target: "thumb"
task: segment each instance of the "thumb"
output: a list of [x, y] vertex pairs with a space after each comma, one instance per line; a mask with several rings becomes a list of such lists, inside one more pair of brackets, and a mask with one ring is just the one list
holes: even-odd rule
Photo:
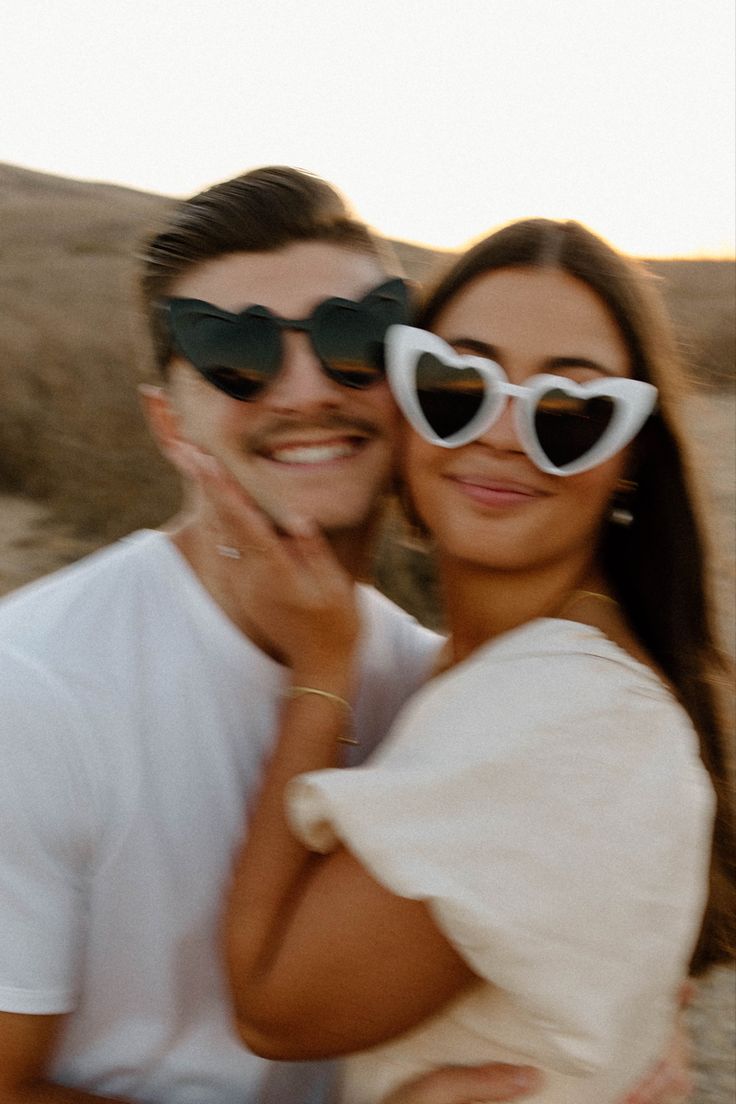
[[492, 1064], [479, 1067], [448, 1067], [437, 1070], [395, 1091], [382, 1104], [475, 1104], [519, 1100], [541, 1087], [543, 1078], [537, 1070], [505, 1064]]

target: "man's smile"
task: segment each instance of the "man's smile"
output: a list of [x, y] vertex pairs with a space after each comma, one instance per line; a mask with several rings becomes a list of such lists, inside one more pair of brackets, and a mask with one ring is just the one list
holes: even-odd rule
[[272, 447], [259, 450], [259, 455], [277, 463], [292, 465], [308, 465], [329, 463], [352, 457], [362, 450], [370, 439], [364, 435], [355, 434], [327, 438], [320, 440], [301, 440], [281, 443]]

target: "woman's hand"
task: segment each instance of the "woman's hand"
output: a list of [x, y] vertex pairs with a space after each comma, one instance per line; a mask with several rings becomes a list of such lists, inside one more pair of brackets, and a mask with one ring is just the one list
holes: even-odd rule
[[[479, 1101], [496, 1102], [519, 1100], [540, 1089], [544, 1081], [542, 1074], [534, 1068], [497, 1064], [479, 1067], [441, 1068], [403, 1086], [391, 1094], [382, 1104], [475, 1104]], [[679, 1012], [665, 1053], [622, 1104], [686, 1104], [693, 1090], [693, 1080], [691, 1072], [691, 1045], [683, 1013], [695, 997], [695, 985], [689, 979], [682, 984], [679, 994]]]
[[631, 1094], [626, 1099], [624, 1104], [685, 1104], [691, 1097], [694, 1087], [691, 1065], [692, 1057], [692, 1047], [684, 1013], [694, 999], [696, 991], [695, 983], [688, 979], [681, 986], [679, 992], [679, 1011], [665, 1052], [657, 1064]]
[[278, 529], [221, 463], [204, 454], [197, 459], [197, 477], [211, 510], [210, 530], [213, 550], [217, 553], [211, 564], [218, 590], [226, 593], [228, 606], [239, 610], [243, 624], [282, 662], [292, 668], [295, 682], [320, 685], [325, 681], [324, 689], [333, 689], [333, 683], [341, 683], [344, 693], [360, 628], [354, 584], [338, 562], [325, 538], [310, 520], [281, 511]]

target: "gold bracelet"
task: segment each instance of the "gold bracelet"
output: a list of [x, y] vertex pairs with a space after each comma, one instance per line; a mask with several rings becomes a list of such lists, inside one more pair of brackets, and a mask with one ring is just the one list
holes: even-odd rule
[[[283, 696], [288, 699], [293, 699], [303, 695], [310, 694], [318, 696], [335, 703], [343, 708], [349, 720], [352, 720], [354, 711], [351, 704], [345, 699], [331, 692], [312, 687], [304, 686], [292, 686], [285, 690]], [[359, 746], [359, 740], [351, 735], [341, 735], [337, 737], [338, 742], [355, 746]]]

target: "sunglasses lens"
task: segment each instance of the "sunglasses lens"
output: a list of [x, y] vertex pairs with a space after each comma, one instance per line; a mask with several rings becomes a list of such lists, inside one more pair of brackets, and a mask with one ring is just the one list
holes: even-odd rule
[[177, 320], [176, 341], [181, 351], [208, 381], [231, 397], [244, 401], [255, 398], [277, 372], [280, 354], [280, 335], [272, 319], [266, 316], [244, 314], [232, 322], [226, 319], [193, 313], [183, 315]]
[[372, 385], [384, 376], [384, 341], [388, 322], [366, 311], [336, 305], [328, 314], [315, 337], [318, 341], [318, 351], [330, 375], [344, 385], [356, 388], [364, 388]]
[[392, 324], [408, 323], [411, 307], [407, 288], [402, 280], [394, 279], [371, 292], [361, 301], [356, 303], [346, 300], [328, 300], [315, 312], [312, 336], [316, 350], [328, 375], [338, 383], [355, 388], [367, 388], [385, 377], [384, 344], [387, 330]]
[[614, 412], [614, 401], [607, 396], [581, 397], [573, 396], [561, 390], [552, 389], [543, 395], [536, 407], [534, 425], [539, 444], [551, 463], [560, 468], [579, 460], [597, 444], [609, 426]]
[[484, 384], [482, 376], [473, 368], [450, 368], [432, 353], [423, 352], [416, 363], [416, 396], [423, 415], [436, 436], [443, 439], [449, 439], [468, 425], [479, 411], [484, 398]]
[[313, 332], [316, 350], [328, 374], [338, 383], [355, 388], [367, 388], [384, 377], [384, 357], [383, 348], [386, 330], [390, 323], [373, 312], [346, 304], [334, 304], [323, 314]]

